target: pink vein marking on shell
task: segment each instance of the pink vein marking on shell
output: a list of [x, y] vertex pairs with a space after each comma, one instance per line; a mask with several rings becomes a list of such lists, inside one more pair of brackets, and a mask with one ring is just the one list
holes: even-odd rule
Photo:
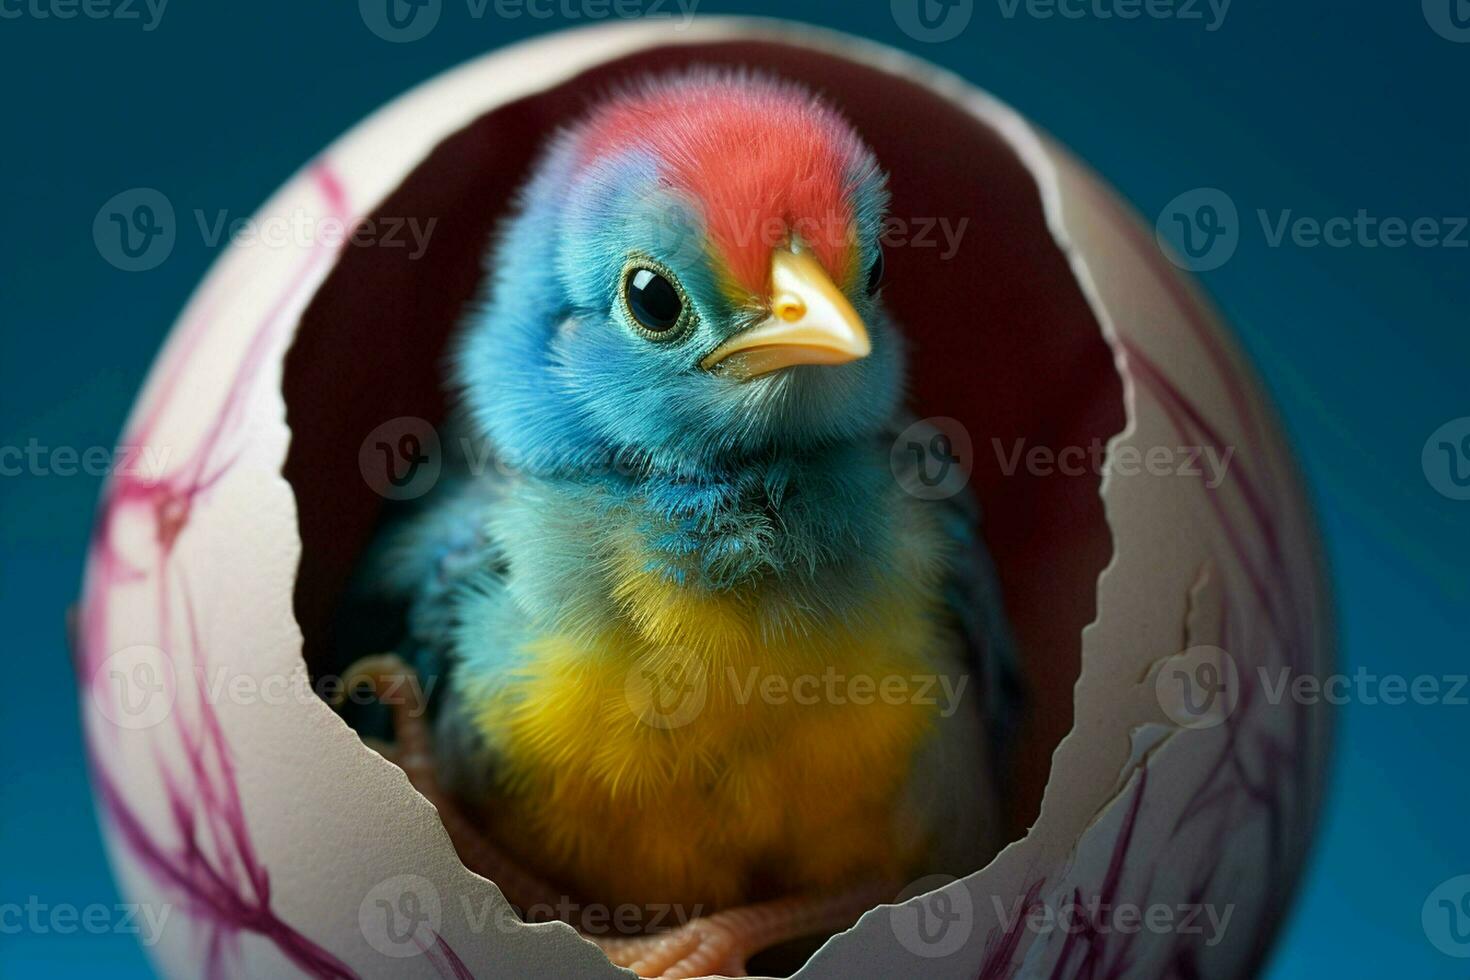
[[[247, 931], [269, 938], [302, 971], [320, 978], [347, 978], [355, 975], [345, 964], [280, 919], [272, 909], [269, 873], [257, 857], [246, 822], [229, 746], [205, 686], [202, 667], [206, 659], [197, 613], [187, 578], [171, 561], [177, 541], [198, 504], [239, 459], [245, 445], [224, 448], [239, 431], [247, 400], [256, 393], [261, 366], [286, 323], [286, 313], [332, 250], [315, 244], [252, 337], [223, 401], [193, 456], [171, 474], [153, 479], [117, 474], [104, 492], [92, 538], [82, 617], [79, 674], [87, 683], [105, 650], [108, 636], [107, 603], [114, 588], [153, 579], [157, 589], [157, 636], [170, 657], [188, 651], [196, 668], [184, 672], [195, 679], [197, 729], [183, 710], [171, 712], [171, 731], [188, 764], [182, 774], [172, 770], [157, 748], [153, 754], [166, 790], [176, 841], [168, 845], [137, 815], [109, 774], [102, 744], [88, 737], [88, 758], [103, 806], [123, 843], [159, 886], [182, 893], [190, 913], [212, 929], [205, 960], [208, 976], [223, 976], [226, 955], [239, 952], [238, 934]], [[182, 327], [182, 341], [168, 361], [150, 403], [126, 438], [140, 445], [155, 437], [163, 414], [205, 330], [215, 299], [202, 306], [202, 317]], [[149, 568], [124, 560], [113, 538], [117, 516], [127, 508], [153, 520], [156, 550]], [[336, 217], [346, 221], [350, 210], [341, 183], [324, 161], [311, 167], [311, 180]], [[185, 626], [182, 637], [173, 635], [175, 595], [181, 602]], [[459, 959], [441, 940], [440, 958], [450, 965]]]
[[[163, 848], [127, 803], [102, 766], [94, 760], [91, 769], [104, 811], [129, 850], [159, 886], [184, 894], [193, 917], [220, 922], [230, 922], [270, 939], [295, 965], [310, 976], [324, 978], [351, 978], [357, 975], [343, 963], [284, 922], [270, 909], [268, 881], [261, 882], [265, 891], [246, 896], [239, 893], [227, 879], [210, 866], [209, 857], [195, 837], [191, 827], [191, 815], [186, 802], [171, 792], [171, 804], [182, 839], [179, 848]], [[208, 958], [208, 976], [221, 976], [226, 936], [234, 932], [216, 929], [211, 936]]]
[[[189, 800], [166, 772], [175, 819], [189, 857], [187, 867], [201, 869], [205, 881], [183, 880], [167, 852], [152, 839], [95, 760], [93, 768], [107, 810], [130, 847], [153, 873], [173, 881], [217, 923], [267, 933], [295, 962], [319, 976], [349, 976], [337, 962], [270, 914], [268, 876], [254, 858], [222, 732], [207, 700], [202, 700], [203, 738], [180, 730], [191, 764], [197, 801], [223, 812], [224, 824], [210, 822], [216, 850], [222, 854], [223, 872], [211, 867], [194, 834]], [[148, 573], [124, 562], [108, 540], [114, 508], [141, 500], [153, 504], [159, 535], [161, 580], [178, 534], [187, 523], [191, 505], [229, 469], [237, 455], [205, 474], [223, 434], [237, 422], [247, 387], [268, 348], [269, 330], [309, 270], [305, 269], [295, 285], [282, 296], [251, 345], [226, 402], [193, 465], [184, 469], [185, 478], [151, 483], [119, 479], [105, 497], [94, 539], [83, 632], [84, 664], [105, 636], [100, 588], [146, 577]], [[1130, 245], [1144, 257], [1207, 348], [1241, 422], [1254, 437], [1257, 424], [1222, 349], [1172, 271], [1161, 268], [1152, 250], [1140, 246], [1142, 232], [1103, 195], [1097, 194]], [[1247, 795], [1271, 811], [1273, 857], [1278, 852], [1282, 780], [1278, 776], [1267, 788], [1250, 783], [1240, 754], [1239, 726], [1250, 706], [1243, 703], [1229, 720], [1228, 758], [1215, 767], [1176, 826], [1176, 833], [1193, 816], [1229, 801], [1231, 794], [1210, 788], [1221, 772], [1233, 771]], [[1180, 435], [1203, 434], [1218, 446], [1219, 437], [1203, 416], [1133, 344], [1124, 340], [1125, 353], [1141, 366], [1141, 380], [1160, 399]], [[1291, 578], [1285, 572], [1274, 519], [1246, 472], [1240, 485], [1257, 533], [1266, 543], [1270, 574], [1296, 612]], [[1118, 891], [1147, 775], [1145, 762], [1102, 886], [1109, 896]], [[1212, 498], [1212, 509], [1252, 581], [1257, 600], [1279, 629], [1270, 591], [1245, 554], [1241, 532]], [[1011, 962], [1020, 935], [1012, 927], [992, 948], [980, 975], [986, 978], [1013, 975], [1019, 964]], [[159, 388], [159, 395], [133, 435], [147, 438], [196, 340], [191, 339]], [[468, 968], [439, 936], [430, 959], [443, 976], [469, 977]], [[1106, 938], [1087, 934], [1088, 951], [1073, 975], [1097, 976]], [[238, 892], [214, 888], [244, 872], [262, 906], [241, 905]], [[332, 203], [341, 203], [340, 184], [323, 165], [314, 170], [320, 188]], [[1070, 935], [1052, 975], [1061, 977], [1075, 944], [1085, 941]], [[224, 930], [217, 929], [210, 946], [210, 973], [217, 971]], [[1129, 963], [1121, 951], [1101, 976], [1118, 976]], [[1291, 755], [1289, 747], [1268, 739], [1262, 744], [1271, 756]], [[1174, 957], [1179, 968], [1193, 962], [1193, 950], [1181, 944]], [[167, 588], [160, 597], [160, 625], [167, 629]], [[1028, 889], [1026, 900], [1029, 909], [1044, 882], [1042, 877]], [[1284, 651], [1289, 662], [1306, 652], [1292, 644]], [[197, 633], [191, 604], [184, 592], [191, 633]], [[222, 785], [215, 787], [208, 761], [212, 756]], [[203, 330], [190, 326], [185, 337], [197, 337]], [[1215, 830], [1217, 838], [1225, 836], [1223, 821]], [[1306, 628], [1298, 616], [1288, 626]], [[232, 842], [234, 854], [220, 847]], [[1255, 693], [1246, 684], [1242, 697]]]
[[[1285, 856], [1286, 810], [1292, 779], [1304, 779], [1312, 732], [1303, 705], [1290, 712], [1291, 737], [1278, 737], [1268, 724], [1247, 724], [1258, 717], [1261, 692], [1245, 671], [1236, 708], [1226, 719], [1223, 748], [1175, 821], [1171, 840], [1209, 814], [1216, 819], [1206, 830], [1214, 845], [1207, 852], [1219, 855], [1244, 821], [1242, 809], [1258, 808], [1265, 816], [1270, 851], [1264, 876], [1276, 875]], [[1219, 496], [1220, 488], [1203, 487], [1210, 510], [1251, 585], [1251, 596], [1272, 627], [1264, 638], [1247, 629], [1241, 604], [1231, 602], [1227, 583], [1221, 582], [1223, 613], [1219, 645], [1234, 655], [1274, 649], [1287, 667], [1309, 668], [1310, 631], [1297, 581], [1289, 574], [1279, 535], [1280, 490], [1265, 460], [1258, 480], [1247, 456], [1234, 460], [1231, 487], [1239, 493], [1248, 518], [1244, 525], [1232, 519]], [[1168, 295], [1208, 354], [1249, 445], [1264, 447], [1264, 437], [1230, 357], [1179, 276], [1166, 262], [1132, 217], [1098, 187], [1088, 184], [1088, 195]], [[1142, 387], [1159, 402], [1176, 434], [1222, 450], [1221, 432], [1132, 338], [1120, 335], [1119, 344]], [[1052, 970], [1052, 977], [1122, 977], [1134, 963], [1126, 954], [1137, 938], [1092, 929], [1069, 935]], [[1148, 762], [1147, 756], [1136, 767], [1140, 779], [1115, 845], [1099, 895], [1116, 897], [1120, 892], [1136, 820], [1143, 800]], [[1014, 958], [1015, 944], [995, 943], [993, 936], [979, 974], [980, 980], [1015, 976], [1022, 964]], [[1180, 933], [1167, 963], [1177, 976], [1200, 976], [1199, 949]], [[1196, 856], [1189, 901], [1202, 905], [1219, 866]], [[1285, 891], [1279, 891], [1254, 932], [1256, 962], [1264, 954], [1271, 923], [1281, 914]], [[1158, 866], [1173, 859], [1159, 851], [1140, 885], [1146, 894]], [[1263, 780], [1252, 779], [1244, 753], [1254, 750], [1262, 764]], [[1260, 566], [1247, 549], [1248, 540], [1260, 544], [1265, 564]], [[1027, 890], [1027, 909], [1039, 892], [1044, 877]], [[1085, 945], [1086, 953], [1073, 964], [1072, 955]], [[1081, 897], [1080, 887], [1072, 888], [1073, 900]], [[1117, 941], [1110, 961], [1108, 944]]]
[[435, 940], [433, 945], [424, 951], [426, 956], [440, 976], [457, 980], [474, 980], [474, 974], [443, 937], [435, 933]]
[[[222, 478], [238, 457], [238, 451], [221, 461], [216, 454], [225, 437], [236, 430], [244, 407], [269, 346], [281, 329], [288, 304], [297, 296], [321, 261], [332, 253], [318, 244], [279, 296], [253, 336], [239, 368], [203, 440], [190, 461], [169, 476], [150, 479], [131, 474], [116, 474], [103, 492], [92, 537], [82, 620], [81, 673], [88, 677], [96, 664], [85, 658], [101, 653], [106, 635], [106, 605], [97, 593], [123, 582], [147, 579], [147, 571], [130, 565], [115, 548], [111, 535], [114, 521], [122, 509], [139, 506], [153, 510], [160, 569], [166, 564], [178, 536], [187, 525], [194, 502]], [[182, 326], [183, 343], [167, 365], [149, 406], [122, 441], [127, 444], [147, 446], [154, 437], [171, 395], [190, 364], [189, 357], [205, 332], [206, 316]], [[319, 163], [310, 168], [313, 181], [336, 218], [346, 221], [350, 211], [342, 184], [326, 163]], [[210, 314], [217, 299], [201, 311]]]
[[1042, 904], [1039, 895], [1047, 879], [1043, 876], [1030, 884], [1009, 925], [1002, 929], [993, 929], [987, 939], [984, 958], [976, 980], [1001, 980], [1013, 976], [1019, 964], [1015, 962], [1015, 954], [1019, 948], [1027, 920]]
[[1142, 262], [1169, 297], [1176, 309], [1186, 320], [1213, 363], [1217, 374], [1225, 385], [1237, 419], [1247, 427], [1247, 432], [1253, 442], [1260, 442], [1260, 431], [1244, 390], [1235, 380], [1235, 371], [1229, 355], [1204, 315], [1200, 304], [1191, 293], [1181, 276], [1165, 261], [1156, 244], [1147, 236], [1137, 220], [1123, 209], [1116, 197], [1106, 192], [1097, 181], [1088, 181], [1085, 185], [1089, 197], [1105, 214], [1110, 223], [1130, 249]]
[[[1236, 420], [1244, 429], [1247, 445], [1264, 445], [1258, 421], [1228, 353], [1176, 270], [1168, 264], [1156, 245], [1147, 237], [1133, 216], [1123, 211], [1115, 199], [1094, 182], [1088, 182], [1088, 195], [1105, 213], [1114, 229], [1165, 292], [1208, 354], [1231, 403]], [[1271, 574], [1288, 587], [1283, 591], [1288, 602], [1296, 599], [1292, 579], [1286, 572], [1273, 505], [1279, 505], [1280, 492], [1268, 467], [1264, 467], [1259, 488], [1243, 459], [1234, 467], [1243, 499], [1256, 525], [1253, 530], [1261, 539], [1272, 562]], [[1153, 393], [1182, 413], [1220, 449], [1223, 441], [1195, 404], [1185, 397], [1130, 339], [1120, 338], [1128, 359], [1143, 359]], [[1248, 562], [1239, 535], [1229, 528], [1233, 547], [1243, 564]], [[1291, 644], [1286, 653], [1303, 653], [1308, 638], [1303, 634], [1295, 638], [1303, 647]], [[1305, 630], [1307, 624], [1302, 617], [1292, 615], [1289, 627]], [[1268, 598], [1258, 595], [1270, 616], [1276, 613]], [[1294, 605], [1286, 611], [1289, 615], [1298, 611]], [[1216, 507], [1217, 516], [1223, 521], [1223, 513]]]
[[[1107, 962], [1110, 942], [1115, 933], [1102, 922], [1089, 919], [1078, 929], [1075, 923], [1069, 928], [1067, 937], [1052, 972], [1053, 980], [1066, 976], [1085, 976], [1099, 980], [1123, 976], [1129, 964], [1127, 956], [1129, 939], [1119, 943], [1111, 963]], [[1133, 841], [1133, 834], [1150, 773], [1146, 764], [1140, 764], [1133, 796], [1115, 841], [1108, 868], [1096, 893], [1099, 910], [1104, 904], [1111, 909], [1119, 895], [1125, 860]], [[1074, 887], [1071, 898], [1077, 909], [1083, 908], [1084, 900], [1080, 887]], [[1064, 968], [1071, 964], [1074, 952], [1080, 952], [1081, 956], [1072, 974], [1064, 974]]]

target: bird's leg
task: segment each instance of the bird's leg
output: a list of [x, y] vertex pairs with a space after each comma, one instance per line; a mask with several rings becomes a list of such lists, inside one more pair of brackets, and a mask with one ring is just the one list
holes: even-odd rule
[[745, 977], [749, 957], [793, 939], [833, 933], [851, 926], [866, 911], [895, 897], [902, 885], [871, 883], [838, 893], [829, 895], [794, 896], [725, 910], [696, 919], [669, 931], [643, 937], [593, 938], [614, 964], [633, 970], [641, 977], [686, 978], [714, 975]]
[[529, 872], [496, 845], [463, 812], [451, 796], [442, 789], [437, 776], [423, 690], [414, 669], [393, 653], [360, 658], [348, 670], [344, 678], [344, 692], [369, 687], [382, 704], [391, 706], [395, 740], [392, 746], [372, 746], [402, 769], [415, 789], [435, 806], [457, 852], [465, 866], [495, 883], [511, 905], [524, 910], [534, 907], [559, 908], [564, 904], [553, 887]]
[[[719, 911], [668, 930], [644, 936], [609, 937], [583, 934], [603, 949], [611, 961], [644, 977], [687, 978], [713, 975], [744, 976], [748, 958], [789, 940], [839, 931], [852, 925], [865, 911], [892, 898], [902, 889], [899, 883], [873, 883], [830, 895], [800, 895]], [[439, 784], [422, 687], [413, 668], [391, 653], [359, 659], [344, 676], [344, 692], [367, 686], [393, 711], [394, 744], [372, 746], [402, 769], [416, 790], [434, 805], [461, 859], [467, 867], [494, 882], [513, 906], [523, 909], [538, 907], [557, 909], [566, 905], [553, 887], [527, 871], [489, 839]]]

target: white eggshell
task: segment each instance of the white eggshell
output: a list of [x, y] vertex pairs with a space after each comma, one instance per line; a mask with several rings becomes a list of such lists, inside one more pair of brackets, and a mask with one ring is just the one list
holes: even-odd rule
[[[334, 143], [263, 206], [259, 218], [297, 214], [352, 220], [372, 211], [445, 139], [484, 114], [630, 52], [732, 41], [763, 41], [859, 62], [925, 88], [1001, 138], [1034, 179], [1047, 230], [1101, 327], [1120, 378], [1126, 427], [1111, 439], [1101, 493], [1113, 556], [1096, 581], [1096, 618], [1080, 637], [1082, 676], [1059, 678], [1054, 689], [1075, 692], [1069, 729], [1053, 755], [1038, 819], [983, 870], [902, 907], [880, 907], [821, 948], [799, 975], [984, 977], [1108, 975], [1242, 977], [1260, 962], [1294, 887], [1319, 802], [1328, 720], [1320, 710], [1264, 695], [1261, 670], [1321, 673], [1330, 665], [1332, 632], [1317, 540], [1280, 425], [1223, 327], [1108, 188], [1016, 114], [961, 80], [900, 52], [825, 32], [773, 23], [707, 19], [680, 33], [633, 22], [546, 37], [480, 58], [399, 98]], [[282, 371], [303, 313], [340, 257], [340, 244], [304, 241], [278, 248], [231, 246], [186, 307], [144, 390], [122, 442], [168, 448], [164, 476], [118, 475], [107, 489], [92, 546], [77, 637], [87, 735], [103, 826], [122, 887], [134, 899], [171, 912], [152, 954], [163, 974], [194, 977], [211, 968], [249, 976], [616, 976], [618, 971], [567, 926], [511, 923], [497, 888], [462, 866], [433, 808], [308, 689], [293, 592], [302, 555], [297, 499], [282, 473], [290, 443]], [[1227, 481], [1120, 473], [1121, 452], [1206, 444], [1234, 450]], [[1149, 909], [1195, 907], [1196, 926], [1089, 928], [1075, 915], [1050, 927], [1017, 911], [1066, 910], [1069, 896]], [[1234, 679], [1228, 710], [1189, 726], [1168, 692], [1181, 667], [1201, 679]], [[418, 915], [414, 948], [383, 941], [379, 901]], [[953, 920], [940, 941], [919, 930], [921, 914]], [[372, 359], [371, 346], [342, 356]]]

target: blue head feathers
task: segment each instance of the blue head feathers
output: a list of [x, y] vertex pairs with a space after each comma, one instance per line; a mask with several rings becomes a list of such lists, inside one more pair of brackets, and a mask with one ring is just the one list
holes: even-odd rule
[[808, 454], [875, 435], [890, 418], [900, 398], [903, 355], [877, 294], [886, 190], [873, 156], [840, 117], [800, 88], [745, 74], [695, 72], [619, 93], [554, 141], [524, 191], [519, 209], [488, 255], [488, 294], [468, 322], [457, 355], [455, 376], [472, 418], [502, 459], [528, 472], [569, 474], [615, 460], [651, 471], [692, 476], [761, 458]]

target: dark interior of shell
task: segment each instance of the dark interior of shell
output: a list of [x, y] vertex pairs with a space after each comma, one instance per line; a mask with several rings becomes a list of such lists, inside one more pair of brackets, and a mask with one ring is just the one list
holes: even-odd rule
[[971, 485], [984, 508], [984, 535], [996, 562], [1021, 655], [1027, 703], [1014, 751], [1002, 776], [1009, 838], [1016, 839], [1036, 820], [1054, 749], [1071, 728], [1083, 628], [1094, 618], [1097, 577], [1112, 556], [1096, 472], [1059, 479], [1009, 467], [1017, 446], [1103, 446], [1125, 423], [1121, 381], [1102, 331], [1045, 219], [1037, 181], [1006, 139], [964, 110], [921, 84], [839, 56], [777, 43], [732, 42], [650, 49], [607, 63], [544, 91], [494, 109], [442, 141], [373, 214], [438, 219], [424, 260], [410, 262], [405, 250], [347, 246], [305, 313], [285, 366], [284, 385], [292, 443], [284, 471], [297, 496], [303, 552], [294, 601], [313, 674], [340, 672], [345, 665], [332, 638], [332, 610], [385, 502], [359, 476], [357, 448], [364, 434], [387, 417], [418, 416], [438, 424], [450, 408], [443, 382], [446, 350], [463, 313], [482, 287], [482, 254], [546, 137], [616, 83], [638, 75], [692, 64], [756, 66], [814, 87], [850, 118], [890, 173], [893, 214], [905, 220], [911, 242], [925, 221], [967, 222], [954, 255], [932, 225], [933, 246], [889, 249], [885, 298], [911, 343], [909, 391], [916, 414], [958, 418], [974, 437], [975, 462]]

